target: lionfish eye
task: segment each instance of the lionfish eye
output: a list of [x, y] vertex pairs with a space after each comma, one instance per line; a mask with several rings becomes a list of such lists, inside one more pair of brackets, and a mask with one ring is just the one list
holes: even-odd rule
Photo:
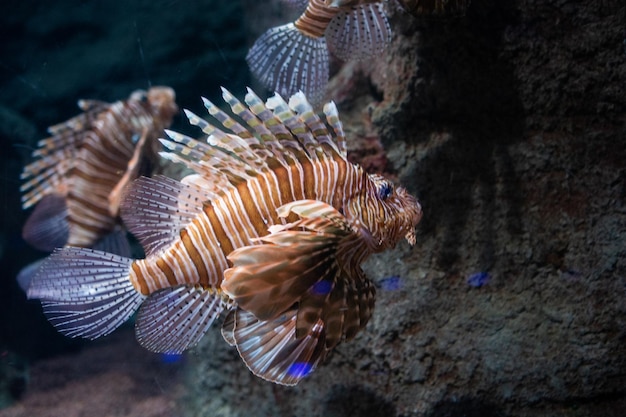
[[392, 184], [387, 181], [383, 181], [380, 185], [378, 189], [378, 197], [382, 200], [386, 200], [393, 192], [393, 188]]

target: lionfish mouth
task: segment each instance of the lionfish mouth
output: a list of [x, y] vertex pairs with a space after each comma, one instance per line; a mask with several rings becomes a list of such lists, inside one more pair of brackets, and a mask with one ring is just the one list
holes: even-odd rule
[[405, 208], [404, 206], [407, 222], [408, 228], [408, 232], [406, 233], [405, 238], [410, 245], [414, 246], [416, 242], [415, 228], [422, 218], [423, 212], [420, 204], [416, 198], [408, 193], [403, 188], [398, 190], [399, 194], [401, 193], [405, 200]]

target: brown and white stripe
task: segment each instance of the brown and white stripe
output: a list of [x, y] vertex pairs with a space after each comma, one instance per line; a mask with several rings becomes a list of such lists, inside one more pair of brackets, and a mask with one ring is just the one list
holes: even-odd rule
[[310, 37], [318, 38], [323, 36], [330, 21], [342, 10], [336, 7], [327, 7], [324, 0], [310, 0], [304, 12], [294, 23], [294, 24], [301, 32]]

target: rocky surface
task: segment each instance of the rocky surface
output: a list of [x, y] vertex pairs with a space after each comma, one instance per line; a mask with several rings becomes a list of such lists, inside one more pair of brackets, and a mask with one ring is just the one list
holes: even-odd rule
[[[327, 95], [338, 102], [340, 113], [352, 138], [352, 156], [373, 171], [385, 171], [420, 197], [425, 213], [414, 249], [404, 244], [367, 262], [366, 272], [378, 285], [377, 306], [370, 324], [354, 341], [340, 345], [324, 365], [295, 388], [279, 387], [253, 377], [215, 329], [173, 369], [151, 356], [139, 354], [128, 331], [81, 349], [80, 354], [34, 362], [23, 398], [0, 416], [46, 416], [65, 409], [87, 416], [88, 409], [77, 406], [94, 391], [99, 406], [88, 415], [249, 416], [259, 415], [403, 416], [622, 416], [626, 406], [626, 93], [626, 7], [621, 0], [474, 0], [466, 16], [450, 20], [418, 19], [393, 11], [394, 41], [386, 54], [368, 65], [333, 63], [336, 74]], [[229, 76], [246, 84], [245, 44], [270, 25], [282, 23], [287, 13], [271, 1], [266, 8], [252, 8], [254, 2], [151, 2], [169, 13], [152, 12], [141, 2], [120, 13], [126, 20], [102, 9], [82, 43], [69, 28], [64, 43], [39, 45], [45, 34], [66, 33], [52, 23], [50, 9], [27, 20], [28, 7], [2, 27], [5, 35], [16, 28], [26, 32], [25, 45], [11, 44], [4, 71], [11, 76], [2, 82], [3, 140], [10, 164], [5, 172], [7, 218], [3, 224], [4, 262], [13, 274], [19, 267], [15, 255], [20, 217], [17, 189], [21, 150], [15, 146], [18, 131], [27, 136], [74, 113], [59, 110], [86, 96], [115, 100], [147, 82], [132, 22], [137, 20], [151, 81], [176, 86], [181, 106], [194, 108], [200, 95], [229, 83]], [[3, 294], [3, 317], [34, 317], [38, 307], [24, 304], [17, 291]], [[15, 325], [3, 324], [3, 344], [13, 350], [37, 352]], [[117, 33], [131, 33], [121, 54], [95, 52], [96, 45], [118, 45], [105, 40]], [[232, 67], [207, 64], [224, 55]], [[161, 392], [150, 378], [162, 371], [157, 380], [168, 382]], [[49, 329], [29, 335], [40, 342], [51, 333]], [[486, 272], [482, 287], [468, 278]], [[88, 7], [77, 1], [73, 16]], [[129, 352], [128, 363], [113, 357]], [[216, 16], [217, 4], [230, 12]], [[104, 344], [115, 353], [103, 357]], [[85, 72], [73, 68], [84, 63]]]

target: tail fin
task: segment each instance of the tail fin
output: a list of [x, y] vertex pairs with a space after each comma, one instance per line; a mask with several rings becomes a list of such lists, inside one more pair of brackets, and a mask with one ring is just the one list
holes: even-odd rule
[[134, 260], [103, 252], [83, 248], [67, 247], [54, 251], [41, 265], [28, 290], [28, 299], [41, 299], [46, 317], [62, 333], [71, 337], [82, 337], [93, 339], [109, 334], [127, 320], [138, 308], [145, 297], [136, 290], [129, 279], [130, 266]]
[[276, 92], [285, 97], [289, 97], [301, 90], [314, 105], [320, 103], [329, 78], [329, 60], [328, 49], [324, 38], [314, 38], [305, 35], [295, 27], [293, 22], [285, 25], [269, 29], [257, 40], [249, 51], [246, 59], [253, 74], [269, 89]]

